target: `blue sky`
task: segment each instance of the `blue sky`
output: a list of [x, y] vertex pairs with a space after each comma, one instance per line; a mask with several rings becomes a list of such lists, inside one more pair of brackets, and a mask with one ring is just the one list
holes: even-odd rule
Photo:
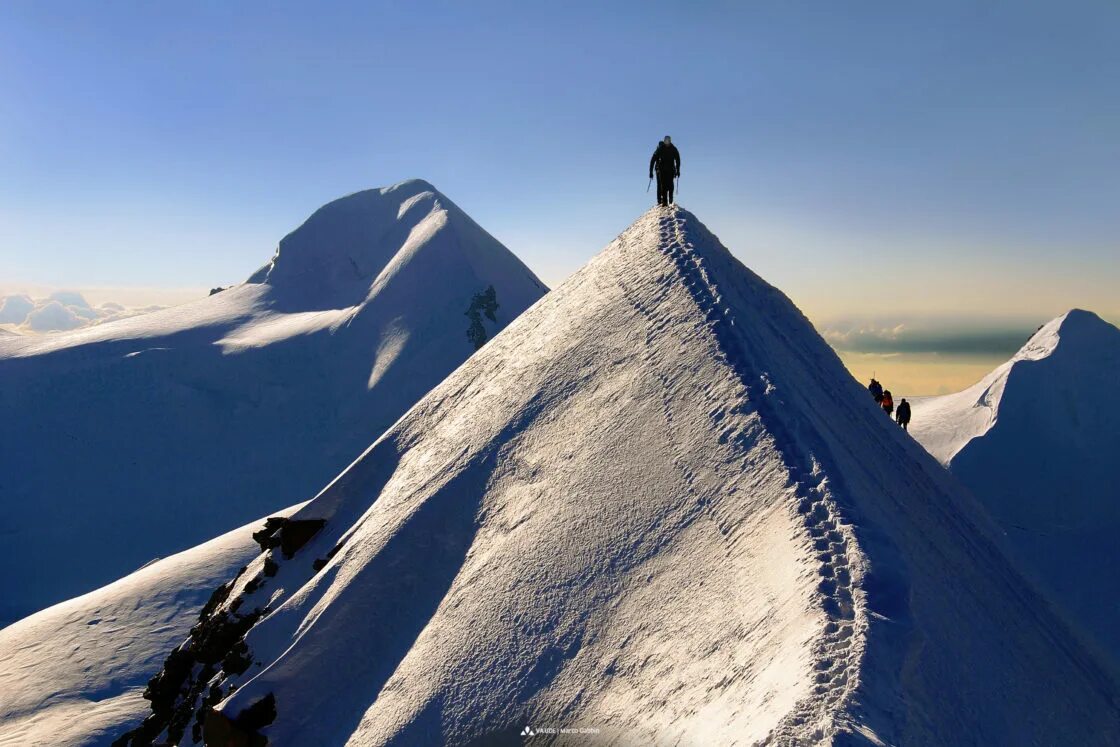
[[76, 3], [15, 1], [0, 8], [0, 286], [197, 288], [237, 282], [269, 258], [278, 240], [324, 202], [349, 192], [417, 176], [430, 180], [554, 285], [584, 262], [653, 202], [645, 190], [648, 157], [658, 137], [671, 132], [683, 155], [680, 203], [694, 211], [748, 265], [787, 292], [816, 321], [855, 319], [864, 327], [904, 317], [1045, 320], [1075, 305], [1120, 317], [1120, 2], [1057, 2], [457, 3]]

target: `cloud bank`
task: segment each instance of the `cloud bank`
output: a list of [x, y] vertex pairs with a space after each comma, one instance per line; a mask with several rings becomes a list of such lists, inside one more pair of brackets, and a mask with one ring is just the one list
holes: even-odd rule
[[16, 294], [0, 297], [0, 324], [9, 326], [0, 330], [0, 334], [40, 334], [77, 329], [154, 311], [166, 307], [155, 305], [140, 307], [129, 307], [113, 302], [105, 302], [96, 307], [91, 306], [79, 291], [56, 291], [45, 298], [34, 299], [26, 294]]
[[950, 356], [1011, 356], [1024, 344], [1037, 325], [1024, 321], [973, 322], [941, 319], [863, 319], [831, 321], [818, 326], [820, 333], [837, 351], [882, 354], [936, 354]]

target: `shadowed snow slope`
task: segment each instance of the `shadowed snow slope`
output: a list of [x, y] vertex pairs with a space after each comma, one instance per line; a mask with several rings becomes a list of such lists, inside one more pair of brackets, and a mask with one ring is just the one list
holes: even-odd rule
[[328, 204], [282, 241], [274, 260], [246, 283], [183, 306], [61, 335], [0, 338], [0, 538], [0, 624], [108, 582], [154, 558], [208, 539], [269, 512], [308, 499], [433, 386], [474, 352], [467, 313], [475, 296], [494, 286], [498, 308], [493, 317], [476, 313], [485, 337], [493, 334], [539, 298], [546, 289], [518, 259], [424, 181], [408, 181], [389, 188], [358, 193]]
[[[982, 513], [947, 472], [882, 414], [794, 305], [733, 258], [691, 214], [676, 207], [651, 210], [560, 288], [543, 299], [427, 396], [277, 533], [275, 543], [232, 582], [227, 599], [171, 657], [160, 675], [161, 710], [148, 721], [146, 736], [190, 744], [192, 723], [206, 723], [206, 740], [218, 744], [256, 730], [274, 745], [379, 745], [520, 743], [519, 731], [532, 724], [542, 742], [644, 744], [822, 743], [962, 744], [1103, 743], [1120, 741], [1116, 683], [1096, 666], [1007, 561]], [[230, 667], [191, 664], [215, 659], [209, 641], [251, 625], [243, 648], [231, 646]], [[552, 736], [544, 728], [599, 729], [598, 735]]]
[[1120, 499], [1115, 462], [1120, 449], [1120, 330], [1087, 311], [1073, 310], [1043, 326], [1014, 357], [976, 385], [960, 393], [914, 402], [912, 434], [973, 491], [1005, 530], [1013, 550], [1025, 566], [1034, 570], [1062, 609], [1110, 653], [1115, 663], [1120, 661]]

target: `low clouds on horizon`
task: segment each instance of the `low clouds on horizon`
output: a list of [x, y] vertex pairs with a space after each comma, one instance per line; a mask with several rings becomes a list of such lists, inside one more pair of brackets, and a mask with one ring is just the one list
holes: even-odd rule
[[840, 320], [818, 325], [819, 332], [831, 346], [840, 351], [886, 355], [895, 354], [934, 354], [950, 356], [975, 356], [1010, 357], [1022, 347], [1037, 328], [1039, 323], [1018, 321], [975, 323], [954, 319], [862, 319], [858, 320]]
[[16, 294], [0, 297], [0, 325], [5, 325], [0, 330], [26, 334], [40, 334], [73, 330], [166, 308], [158, 305], [139, 307], [127, 307], [115, 302], [108, 302], [92, 307], [81, 294], [75, 291], [57, 291], [44, 298], [33, 298], [26, 294]]
[[[1004, 319], [972, 319], [964, 317], [944, 317], [901, 316], [897, 317], [860, 317], [830, 320], [816, 325], [819, 332], [834, 349], [843, 352], [886, 356], [893, 355], [932, 354], [948, 356], [1009, 357], [1018, 351], [1044, 320]], [[43, 334], [78, 329], [168, 308], [164, 305], [127, 306], [114, 302], [104, 302], [92, 307], [79, 291], [62, 290], [37, 298], [23, 292], [0, 297], [0, 334]]]

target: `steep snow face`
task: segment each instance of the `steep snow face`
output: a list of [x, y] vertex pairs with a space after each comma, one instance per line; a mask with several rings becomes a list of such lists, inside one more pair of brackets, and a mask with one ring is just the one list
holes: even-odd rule
[[483, 342], [540, 297], [546, 289], [520, 261], [426, 182], [415, 181], [360, 193], [327, 205], [283, 241], [275, 259], [249, 281], [191, 304], [60, 335], [0, 339], [0, 488], [5, 509], [0, 515], [0, 562], [7, 570], [0, 584], [0, 624], [113, 580], [160, 555], [188, 547], [276, 509], [307, 499], [430, 389], [477, 349], [468, 312], [475, 297], [492, 289], [498, 308], [480, 319]]
[[[142, 698], [143, 688], [154, 671], [159, 669], [169, 648], [179, 644], [198, 620], [199, 611], [216, 589], [261, 551], [250, 535], [264, 524], [263, 519], [191, 549], [153, 563], [105, 587], [51, 607], [0, 630], [0, 741], [0, 745], [49, 745], [59, 747], [110, 743], [124, 729], [136, 725], [146, 716], [150, 703]], [[278, 514], [290, 514], [297, 506]]]
[[976, 385], [960, 393], [915, 401], [911, 429], [915, 437], [967, 484], [1004, 529], [1019, 560], [1034, 571], [1064, 611], [1083, 627], [1120, 663], [1120, 544], [1120, 493], [1115, 474], [1116, 455], [1120, 452], [1120, 393], [1115, 384], [1120, 371], [1120, 330], [1087, 311], [1073, 310], [1041, 327], [1015, 356]]
[[[516, 739], [526, 726], [556, 743], [687, 744], [792, 743], [991, 744], [1113, 742], [1120, 738], [1116, 683], [1095, 666], [1004, 558], [977, 507], [936, 462], [883, 415], [790, 301], [745, 268], [689, 213], [677, 207], [651, 210], [564, 285], [543, 299], [426, 397], [272, 537], [272, 546], [234, 580], [227, 599], [168, 660], [158, 679], [160, 708], [129, 743], [166, 739], [186, 744], [201, 736], [216, 743], [260, 733], [272, 744], [459, 744]], [[217, 667], [210, 642], [250, 629]], [[550, 729], [586, 730], [567, 738]]]

